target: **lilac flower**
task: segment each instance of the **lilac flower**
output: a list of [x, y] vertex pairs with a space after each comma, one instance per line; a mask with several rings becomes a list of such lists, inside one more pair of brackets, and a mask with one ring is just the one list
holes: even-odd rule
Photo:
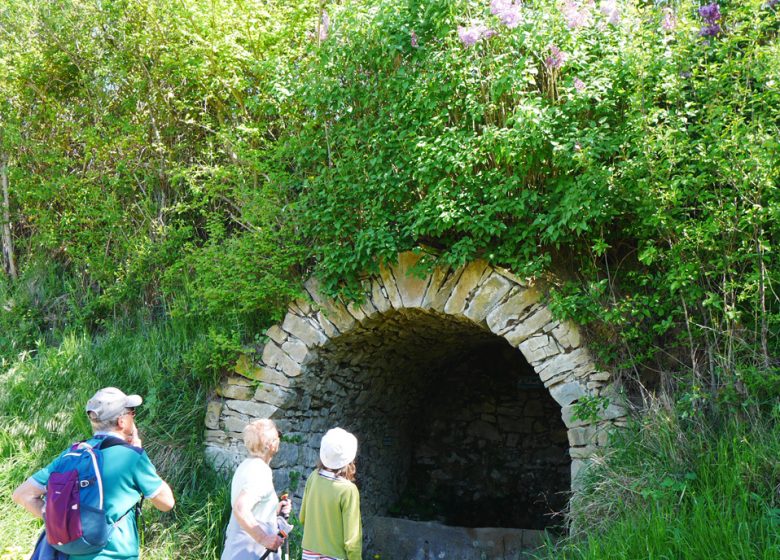
[[662, 19], [661, 26], [663, 30], [669, 32], [674, 31], [677, 25], [677, 21], [675, 13], [672, 9], [668, 7], [664, 9], [664, 14]]
[[458, 34], [460, 39], [464, 46], [470, 47], [477, 43], [480, 39], [487, 38], [495, 35], [495, 31], [488, 28], [482, 24], [477, 24], [467, 27], [458, 26]]
[[703, 6], [699, 8], [698, 12], [700, 16], [706, 23], [711, 25], [714, 24], [720, 20], [722, 16], [721, 15], [719, 6], [717, 2], [714, 2], [710, 4]]
[[704, 21], [705, 25], [703, 25], [698, 34], [703, 37], [712, 37], [716, 36], [722, 32], [722, 28], [718, 22], [721, 20], [722, 16], [720, 12], [720, 8], [717, 2], [712, 3], [701, 7], [698, 11], [699, 15]]
[[328, 37], [329, 28], [330, 22], [329, 17], [327, 11], [323, 10], [321, 17], [321, 23], [319, 31], [319, 41], [325, 41]]
[[607, 18], [607, 22], [612, 25], [618, 25], [620, 21], [620, 11], [617, 5], [616, 0], [601, 0], [600, 9], [603, 15]]
[[583, 2], [579, 2], [576, 0], [564, 0], [561, 9], [567, 24], [570, 29], [575, 29], [588, 26], [591, 22], [591, 8], [593, 4], [592, 0], [587, 0]]
[[561, 51], [559, 47], [553, 44], [549, 45], [550, 56], [545, 59], [545, 64], [548, 68], [553, 69], [560, 69], [565, 63], [568, 60], [569, 54], [563, 51]]
[[575, 90], [579, 93], [585, 90], [586, 86], [584, 82], [578, 77], [575, 77], [573, 83]]
[[490, 6], [491, 13], [499, 18], [502, 23], [511, 29], [517, 27], [521, 21], [521, 0], [492, 0]]
[[780, 0], [768, 0], [763, 6], [767, 9], [771, 9], [780, 4]]
[[418, 48], [419, 44], [418, 41], [418, 37], [414, 31], [411, 32], [410, 40], [411, 46], [414, 48]]
[[715, 23], [710, 25], [706, 25], [701, 28], [698, 34], [703, 37], [713, 37], [719, 35], [722, 31], [722, 27], [717, 23]]

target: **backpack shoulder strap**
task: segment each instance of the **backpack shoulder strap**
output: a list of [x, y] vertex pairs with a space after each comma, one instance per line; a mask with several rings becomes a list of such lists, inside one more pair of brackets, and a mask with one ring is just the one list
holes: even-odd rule
[[98, 436], [95, 436], [95, 438], [100, 440], [97, 446], [102, 450], [117, 446], [124, 446], [140, 454], [143, 450], [142, 448], [136, 447], [132, 445], [123, 439], [119, 437], [111, 435], [102, 435]]

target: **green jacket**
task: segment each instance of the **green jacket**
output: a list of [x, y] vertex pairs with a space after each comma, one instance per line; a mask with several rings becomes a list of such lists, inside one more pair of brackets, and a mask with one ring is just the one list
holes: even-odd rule
[[307, 480], [299, 517], [304, 529], [302, 545], [304, 549], [324, 555], [347, 560], [362, 560], [362, 530], [359, 499], [359, 492], [355, 484], [344, 479], [335, 479], [328, 476], [329, 472], [321, 475], [319, 471], [313, 471]]

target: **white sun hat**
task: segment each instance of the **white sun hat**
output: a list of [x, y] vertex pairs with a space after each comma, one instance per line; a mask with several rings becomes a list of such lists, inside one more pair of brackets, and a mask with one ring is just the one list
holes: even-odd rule
[[342, 469], [354, 460], [357, 452], [357, 438], [352, 434], [341, 428], [337, 427], [329, 430], [322, 438], [320, 449], [320, 459], [322, 463], [326, 468], [336, 470]]

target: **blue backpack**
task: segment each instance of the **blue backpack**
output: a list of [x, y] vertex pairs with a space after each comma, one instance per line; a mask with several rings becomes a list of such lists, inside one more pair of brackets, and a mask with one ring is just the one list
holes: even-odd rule
[[103, 549], [109, 541], [114, 528], [134, 507], [113, 523], [109, 523], [105, 512], [102, 474], [103, 462], [103, 450], [113, 446], [130, 444], [119, 438], [111, 436], [95, 436], [100, 441], [94, 446], [86, 442], [78, 442], [63, 453], [54, 464], [48, 480], [43, 514], [47, 541], [53, 548], [69, 555], [82, 555], [96, 553]]

